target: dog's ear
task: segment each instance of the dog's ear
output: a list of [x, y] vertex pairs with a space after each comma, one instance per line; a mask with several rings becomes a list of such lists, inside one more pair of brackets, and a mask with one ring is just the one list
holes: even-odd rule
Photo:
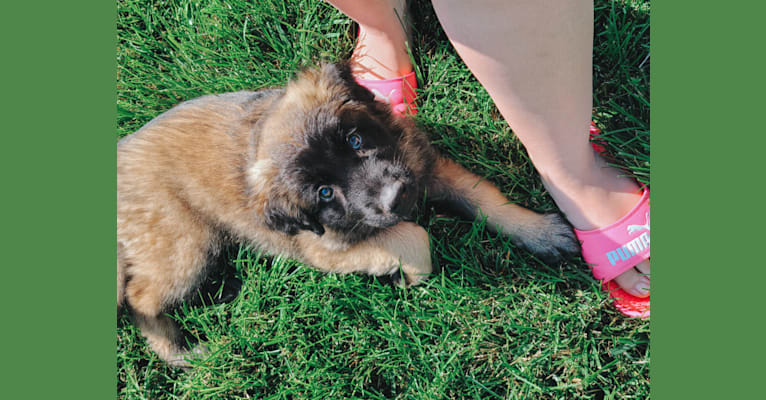
[[305, 211], [293, 209], [289, 211], [285, 208], [280, 207], [270, 203], [265, 210], [265, 220], [266, 224], [270, 229], [282, 232], [290, 235], [294, 235], [298, 233], [302, 230], [309, 230], [321, 236], [325, 231], [322, 225], [313, 217]]
[[371, 91], [364, 87], [358, 84], [352, 74], [350, 64], [349, 62], [340, 62], [336, 63], [323, 65], [322, 74], [331, 79], [345, 86], [349, 89], [352, 98], [364, 102], [373, 102], [375, 97]]

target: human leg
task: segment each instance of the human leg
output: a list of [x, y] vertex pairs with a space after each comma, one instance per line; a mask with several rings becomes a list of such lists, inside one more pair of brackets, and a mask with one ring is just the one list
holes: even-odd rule
[[[500, 111], [525, 146], [546, 187], [559, 207], [577, 230], [589, 230], [610, 225], [632, 210], [642, 196], [638, 185], [618, 170], [609, 166], [592, 148], [588, 140], [592, 103], [592, 65], [593, 1], [581, 0], [564, 2], [545, 0], [496, 0], [482, 3], [482, 7], [459, 0], [433, 0], [434, 9], [445, 31], [465, 63], [488, 91]], [[648, 296], [649, 278], [649, 263], [648, 259], [614, 279], [628, 293], [639, 296]]]
[[352, 71], [358, 82], [373, 92], [378, 100], [388, 103], [396, 114], [410, 113], [414, 115], [417, 111], [415, 103], [415, 90], [417, 84], [407, 49], [408, 30], [406, 23], [406, 0], [374, 0], [366, 1], [344, 0], [332, 0], [328, 1], [359, 24], [359, 33], [356, 46], [350, 59]]
[[406, 9], [406, 0], [369, 0], [365, 1], [351, 0], [327, 0], [334, 6], [359, 24], [360, 28], [358, 40], [351, 59], [352, 71], [357, 78], [364, 79], [389, 79], [399, 77], [412, 71], [412, 67], [406, 47], [407, 37], [403, 22]]

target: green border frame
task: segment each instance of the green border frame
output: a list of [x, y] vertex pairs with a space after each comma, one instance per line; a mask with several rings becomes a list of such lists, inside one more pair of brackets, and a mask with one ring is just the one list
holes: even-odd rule
[[764, 263], [759, 254], [762, 249], [762, 197], [749, 193], [760, 186], [764, 144], [763, 112], [766, 89], [766, 58], [764, 51], [766, 4], [755, 2], [731, 2], [727, 3], [659, 1], [652, 4], [651, 36], [652, 46], [651, 104], [653, 225], [656, 229], [653, 237], [652, 334], [651, 390], [654, 399], [682, 399], [763, 398], [759, 380], [764, 354], [760, 314], [753, 307], [763, 307]]
[[115, 351], [116, 342], [115, 279], [115, 221], [116, 167], [115, 156], [116, 102], [115, 85], [116, 5], [111, 2], [62, 2], [47, 1], [33, 3], [9, 2], [3, 5], [0, 27], [3, 52], [2, 95], [3, 130], [0, 158], [3, 174], [3, 250], [2, 301], [3, 319], [0, 340], [3, 346], [2, 398], [50, 398], [105, 399], [116, 394]]
[[[114, 219], [115, 197], [115, 3], [103, 2], [73, 3], [48, 1], [30, 6], [16, 2], [5, 3], [0, 28], [4, 54], [2, 81], [3, 139], [0, 155], [4, 181], [2, 305], [5, 316], [0, 340], [4, 345], [3, 394], [12, 398], [108, 398], [115, 393]], [[759, 186], [764, 146], [763, 121], [766, 63], [763, 50], [765, 4], [749, 2], [743, 9], [740, 2], [708, 6], [698, 2], [656, 2], [652, 4], [652, 181], [655, 235], [652, 331], [652, 397], [657, 398], [738, 398], [762, 392], [758, 380], [764, 355], [760, 315], [750, 310], [762, 305], [764, 270], [759, 255], [762, 198], [746, 189]]]

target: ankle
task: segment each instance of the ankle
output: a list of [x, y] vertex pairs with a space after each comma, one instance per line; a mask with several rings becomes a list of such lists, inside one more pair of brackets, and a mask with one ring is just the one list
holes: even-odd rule
[[356, 46], [351, 57], [351, 63], [352, 73], [359, 79], [390, 79], [400, 77], [409, 73], [413, 70], [406, 44], [406, 35], [401, 31], [387, 32], [361, 26]]
[[629, 177], [624, 176], [624, 172], [612, 167], [603, 167], [597, 170], [584, 174], [563, 173], [543, 175], [543, 182], [559, 208], [577, 230], [591, 230], [605, 227], [611, 225], [632, 210], [639, 201], [642, 193], [638, 184]]

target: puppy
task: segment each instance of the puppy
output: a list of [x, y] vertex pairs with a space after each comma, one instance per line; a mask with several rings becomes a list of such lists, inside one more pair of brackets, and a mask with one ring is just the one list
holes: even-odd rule
[[405, 286], [417, 284], [432, 271], [428, 233], [409, 220], [416, 204], [427, 194], [428, 199], [445, 202], [469, 217], [487, 217], [487, 227], [499, 229], [516, 243], [549, 262], [579, 252], [579, 245], [570, 227], [556, 214], [542, 215], [509, 203], [496, 187], [439, 155], [409, 119], [393, 116], [388, 106], [376, 101], [369, 91], [355, 83], [346, 64], [328, 64], [317, 70], [304, 71], [285, 88], [204, 96], [181, 104], [153, 119], [138, 131], [120, 140], [117, 146], [117, 308], [127, 301], [135, 322], [153, 350], [170, 365], [187, 367], [191, 352], [185, 350], [181, 330], [165, 313], [193, 293], [204, 277], [205, 268], [228, 240], [246, 241], [270, 253], [288, 256], [327, 272], [401, 276]]

